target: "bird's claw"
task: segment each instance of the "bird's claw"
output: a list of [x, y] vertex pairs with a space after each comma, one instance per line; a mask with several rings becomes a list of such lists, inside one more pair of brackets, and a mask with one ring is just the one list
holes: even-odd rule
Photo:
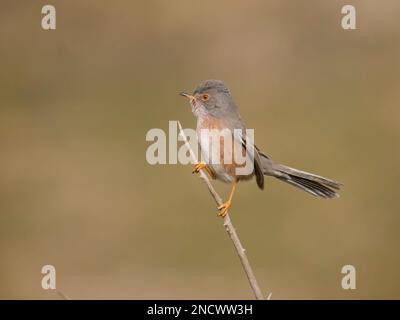
[[210, 178], [215, 179], [216, 177], [212, 170], [210, 168], [206, 163], [200, 162], [202, 163], [197, 163], [194, 167], [192, 174], [199, 173], [200, 171], [200, 170], [204, 169], [210, 177]]
[[227, 215], [228, 211], [228, 210], [231, 205], [230, 201], [228, 201], [218, 207], [219, 212], [218, 215], [219, 216], [223, 218]]
[[194, 167], [193, 172], [192, 170], [192, 174], [199, 173], [200, 171], [201, 170], [207, 167], [207, 164], [203, 163], [197, 163]]

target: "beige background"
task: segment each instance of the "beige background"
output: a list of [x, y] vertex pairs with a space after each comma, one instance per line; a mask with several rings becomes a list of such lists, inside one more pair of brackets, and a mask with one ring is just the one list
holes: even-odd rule
[[[256, 130], [256, 144], [275, 160], [336, 179], [345, 184], [341, 198], [333, 201], [320, 200], [268, 178], [265, 192], [259, 191], [254, 182], [240, 185], [231, 213], [263, 290], [275, 299], [307, 299], [400, 298], [399, 172], [400, 28], [398, 0], [350, 1], [357, 8], [357, 31], [344, 31], [340, 26], [341, 7], [349, 1], [124, 1], [52, 1], [57, 10], [57, 31], [43, 31], [40, 26], [42, 1], [10, 1], [3, 1], [0, 13], [0, 298], [58, 299], [57, 294], [40, 289], [41, 267], [50, 263], [57, 268], [57, 287], [72, 298], [175, 299], [253, 298], [232, 246], [216, 214], [215, 206], [202, 182], [190, 173], [192, 167], [180, 165], [151, 166], [145, 161], [146, 133], [151, 128], [167, 129], [169, 120], [179, 120], [187, 127], [195, 128], [195, 121], [186, 102], [176, 94], [182, 90], [191, 91], [200, 81], [211, 78], [222, 79], [229, 85], [247, 125]], [[341, 290], [341, 266], [352, 263], [357, 269], [357, 290]], [[226, 196], [229, 187], [218, 183], [216, 188]]]

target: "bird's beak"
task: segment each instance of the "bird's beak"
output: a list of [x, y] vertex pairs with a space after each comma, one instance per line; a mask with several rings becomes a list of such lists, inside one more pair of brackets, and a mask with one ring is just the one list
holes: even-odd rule
[[191, 100], [195, 99], [194, 96], [191, 95], [187, 93], [183, 92], [179, 93], [179, 95], [180, 95], [190, 99]]

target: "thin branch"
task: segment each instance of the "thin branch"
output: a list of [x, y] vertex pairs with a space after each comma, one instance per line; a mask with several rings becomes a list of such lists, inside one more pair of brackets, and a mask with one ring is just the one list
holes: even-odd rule
[[66, 293], [65, 295], [63, 291], [56, 289], [56, 293], [64, 300], [72, 300], [69, 298], [70, 297], [66, 295]]
[[[251, 287], [257, 300], [266, 300], [258, 284], [257, 280], [255, 276], [244, 249], [241, 243], [238, 235], [234, 227], [230, 218], [229, 214], [226, 214], [223, 221], [223, 224], [236, 250]], [[200, 170], [200, 177], [205, 183], [210, 193], [216, 202], [217, 206], [221, 206], [223, 203], [222, 199], [213, 187], [208, 176], [204, 171], [205, 170]], [[180, 122], [177, 123], [179, 127], [181, 136], [184, 140], [194, 162], [198, 161], [184, 133]]]

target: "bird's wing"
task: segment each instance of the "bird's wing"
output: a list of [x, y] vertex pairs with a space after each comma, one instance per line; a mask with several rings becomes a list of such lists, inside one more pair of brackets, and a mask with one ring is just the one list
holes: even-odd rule
[[245, 135], [243, 134], [243, 130], [235, 130], [234, 133], [234, 138], [240, 141], [247, 154], [250, 158], [250, 159], [254, 161], [254, 172], [256, 177], [256, 181], [258, 186], [260, 189], [264, 189], [264, 176], [262, 167], [262, 163], [260, 158], [259, 149], [255, 146], [251, 140], [247, 139]]

